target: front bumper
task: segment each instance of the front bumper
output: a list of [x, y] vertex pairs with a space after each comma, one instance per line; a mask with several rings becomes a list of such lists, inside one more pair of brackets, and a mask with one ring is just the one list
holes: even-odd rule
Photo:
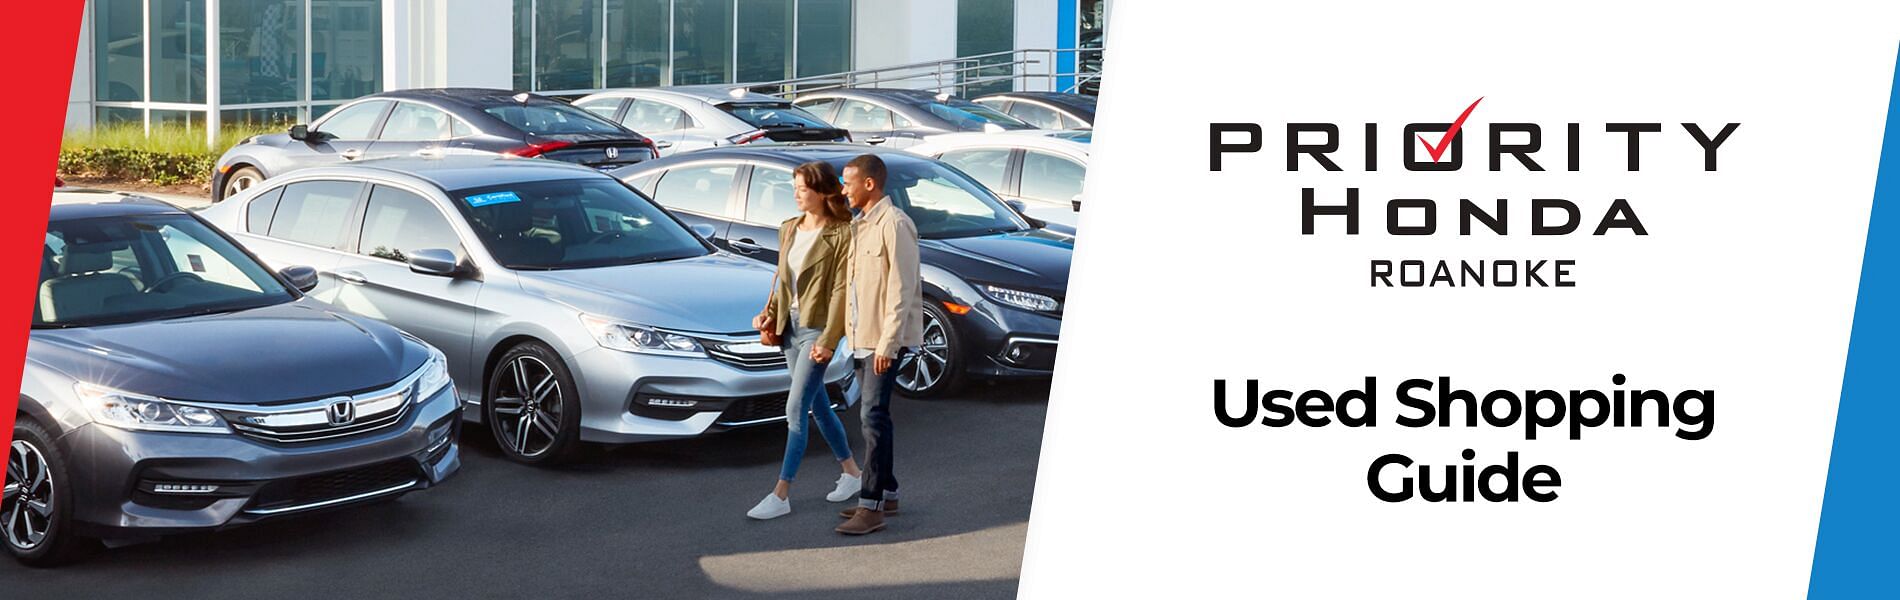
[[[137, 539], [182, 532], [226, 528], [275, 518], [316, 512], [393, 497], [439, 484], [459, 470], [460, 410], [450, 386], [417, 404], [401, 421], [390, 427], [329, 442], [282, 445], [229, 435], [131, 431], [91, 423], [71, 432], [57, 442], [73, 466], [72, 483], [75, 531], [85, 536], [113, 540]], [[180, 487], [212, 491], [179, 493]]]
[[1045, 378], [1052, 375], [1061, 327], [1061, 317], [1016, 309], [985, 300], [976, 304], [966, 315], [950, 315], [950, 320], [962, 337], [964, 345], [965, 372], [976, 377], [992, 379], [1025, 378]]
[[[782, 422], [791, 378], [785, 368], [747, 370], [711, 359], [663, 356], [623, 352], [595, 347], [578, 352], [569, 363], [582, 397], [581, 439], [586, 442], [620, 444], [690, 437], [728, 429]], [[824, 378], [834, 405], [847, 406], [856, 403], [857, 389], [849, 359], [835, 359], [828, 365]]]

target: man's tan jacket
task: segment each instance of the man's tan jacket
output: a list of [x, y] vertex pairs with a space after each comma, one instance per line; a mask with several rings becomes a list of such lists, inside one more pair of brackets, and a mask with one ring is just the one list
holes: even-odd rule
[[848, 296], [851, 302], [847, 336], [854, 350], [871, 350], [880, 356], [895, 357], [899, 348], [920, 346], [922, 342], [922, 302], [917, 231], [911, 219], [886, 196], [854, 220], [847, 271], [850, 275]]

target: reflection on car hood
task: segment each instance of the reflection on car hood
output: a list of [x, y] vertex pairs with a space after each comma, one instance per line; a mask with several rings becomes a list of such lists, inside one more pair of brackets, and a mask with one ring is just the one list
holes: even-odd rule
[[524, 289], [590, 314], [666, 329], [705, 333], [741, 333], [751, 330], [751, 319], [763, 305], [772, 280], [773, 267], [755, 261], [724, 254], [709, 255], [647, 264], [553, 271], [523, 271], [520, 275]]
[[924, 240], [920, 243], [923, 261], [943, 267], [967, 280], [994, 283], [1026, 290], [1052, 292], [1060, 296], [1065, 293], [1073, 250], [1073, 237], [1044, 229], [972, 237]]
[[29, 358], [74, 378], [130, 392], [182, 400], [238, 404], [266, 404], [319, 398], [370, 389], [393, 383], [422, 364], [428, 353], [388, 325], [338, 311], [307, 297], [298, 301], [231, 313], [85, 328], [34, 330], [29, 346]]

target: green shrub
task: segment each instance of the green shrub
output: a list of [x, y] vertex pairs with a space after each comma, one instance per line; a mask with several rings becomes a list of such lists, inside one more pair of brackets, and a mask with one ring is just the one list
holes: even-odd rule
[[[221, 134], [217, 147], [206, 146], [204, 130], [180, 127], [155, 127], [148, 136], [141, 126], [99, 128], [89, 131], [68, 132], [63, 136], [58, 163], [59, 173], [70, 176], [140, 181], [158, 185], [195, 184], [202, 185], [208, 182], [216, 160], [227, 148], [262, 130], [228, 129]], [[272, 127], [267, 130], [273, 132], [282, 128]]]

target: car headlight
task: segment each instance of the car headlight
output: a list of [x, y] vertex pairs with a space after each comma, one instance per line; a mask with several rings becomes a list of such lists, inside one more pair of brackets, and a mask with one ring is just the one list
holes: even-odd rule
[[418, 402], [430, 398], [452, 382], [448, 372], [445, 355], [439, 350], [431, 346], [426, 346], [430, 353], [430, 357], [418, 370], [415, 385], [416, 393], [415, 398]]
[[700, 344], [693, 338], [639, 325], [607, 319], [590, 315], [581, 315], [580, 320], [601, 347], [630, 352], [677, 356], [704, 356], [704, 351]]
[[84, 382], [74, 384], [75, 392], [94, 420], [102, 424], [129, 430], [204, 433], [226, 433], [230, 431], [222, 417], [212, 409], [169, 401], [155, 397], [127, 392]]
[[1046, 295], [1000, 287], [993, 285], [984, 285], [980, 288], [988, 298], [1001, 303], [1026, 310], [1045, 312], [1055, 312], [1059, 307], [1059, 303], [1054, 299]]

